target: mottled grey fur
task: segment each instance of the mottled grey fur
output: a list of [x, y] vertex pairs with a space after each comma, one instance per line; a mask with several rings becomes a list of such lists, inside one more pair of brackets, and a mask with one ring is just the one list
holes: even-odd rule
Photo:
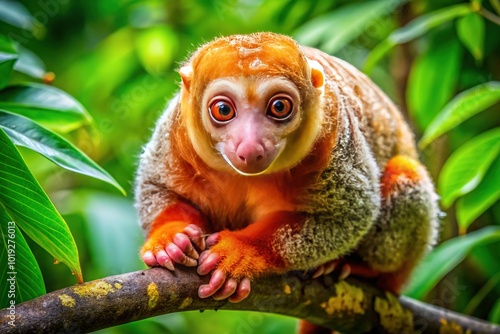
[[135, 205], [139, 215], [140, 224], [146, 236], [155, 217], [177, 196], [172, 191], [168, 189], [169, 179], [168, 181], [169, 172], [173, 167], [170, 158], [170, 128], [177, 113], [179, 95], [176, 95], [170, 102], [165, 111], [157, 122], [152, 138], [145, 147], [143, 152], [140, 157], [140, 162], [136, 177], [135, 192]]
[[339, 133], [335, 147], [331, 155], [331, 162], [327, 169], [323, 171], [318, 189], [314, 190], [313, 198], [316, 202], [313, 210], [309, 213], [309, 217], [299, 233], [294, 233], [288, 228], [279, 229], [275, 235], [274, 250], [283, 257], [291, 268], [298, 269], [312, 269], [326, 262], [339, 257], [351, 251], [372, 226], [379, 213], [380, 202], [379, 187], [379, 170], [370, 152], [364, 137], [359, 130], [358, 120], [348, 112], [339, 114], [337, 126]]

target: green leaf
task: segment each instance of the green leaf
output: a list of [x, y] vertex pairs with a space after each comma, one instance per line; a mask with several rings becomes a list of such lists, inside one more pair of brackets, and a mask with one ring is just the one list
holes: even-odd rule
[[6, 36], [1, 34], [0, 35], [0, 51], [6, 53], [13, 54], [17, 54], [17, 50], [12, 40]]
[[64, 132], [73, 130], [90, 121], [90, 116], [82, 105], [72, 97], [66, 93], [54, 87], [40, 84], [31, 83], [22, 85], [10, 86], [0, 91], [0, 109], [2, 109], [28, 117], [49, 128]]
[[397, 7], [408, 1], [406, 0], [391, 1], [383, 0], [378, 1], [360, 2], [343, 6], [340, 8], [327, 14], [320, 16], [309, 21], [297, 30], [294, 36], [297, 41], [302, 44], [317, 46], [324, 51], [331, 54], [339, 51], [369, 28], [372, 22], [395, 11]]
[[173, 62], [174, 57], [178, 49], [178, 43], [177, 36], [173, 30], [167, 25], [159, 25], [152, 27], [146, 28], [138, 31], [135, 40], [135, 49], [145, 69], [154, 74], [159, 74], [167, 72], [170, 68]]
[[459, 4], [434, 11], [418, 17], [410, 22], [405, 26], [396, 30], [386, 39], [376, 46], [368, 56], [365, 63], [364, 70], [367, 74], [371, 72], [378, 61], [395, 45], [405, 43], [415, 39], [423, 35], [432, 29], [454, 19], [468, 14], [471, 12], [471, 8], [469, 4]]
[[29, 148], [43, 155], [50, 160], [60, 166], [71, 171], [90, 176], [106, 182], [114, 186], [124, 194], [124, 190], [113, 177], [77, 148], [65, 139], [57, 134], [40, 126], [36, 123], [24, 117], [17, 115], [4, 112], [0, 109], [0, 126], [15, 144]]
[[491, 322], [496, 324], [500, 324], [500, 299], [498, 299], [492, 308], [489, 314], [488, 319]]
[[483, 179], [475, 189], [459, 199], [456, 206], [457, 218], [458, 223], [461, 234], [465, 233], [470, 224], [497, 201], [500, 199], [500, 159], [498, 156], [491, 166], [488, 170]]
[[500, 126], [498, 128], [482, 133], [459, 148], [451, 155], [445, 163], [439, 176], [438, 189], [441, 196], [442, 204], [444, 208], [448, 208], [457, 198], [466, 194], [475, 189], [483, 178], [486, 172], [498, 155], [500, 151]]
[[474, 247], [487, 244], [496, 241], [500, 241], [500, 227], [496, 226], [490, 226], [463, 236], [455, 237], [444, 242], [430, 253], [415, 270], [414, 274], [404, 292], [404, 294], [412, 298], [421, 299], [448, 273], [462, 261]]
[[2, 206], [0, 204], [0, 264], [2, 268], [0, 272], [0, 294], [2, 297], [0, 300], [0, 308], [11, 306], [11, 301], [17, 304], [37, 297], [46, 293], [43, 278], [37, 262], [34, 256], [20, 231]]
[[479, 64], [482, 60], [484, 55], [484, 49], [485, 23], [483, 17], [476, 13], [471, 13], [461, 18], [457, 22], [457, 33], [459, 38], [465, 47], [469, 50]]
[[46, 73], [45, 66], [44, 62], [35, 54], [30, 50], [25, 48], [20, 45], [18, 45], [19, 60], [15, 65], [14, 69], [19, 72], [26, 74], [34, 78], [39, 79], [43, 79]]
[[500, 82], [496, 81], [492, 81], [474, 87], [462, 92], [453, 98], [441, 111], [433, 120], [424, 133], [422, 138], [419, 143], [419, 147], [423, 148], [437, 138], [471, 117], [495, 104], [500, 101]]
[[460, 45], [456, 39], [452, 39], [444, 40], [436, 38], [425, 52], [419, 55], [415, 60], [412, 66], [408, 81], [407, 92], [407, 100], [409, 112], [422, 129], [426, 128], [430, 122], [454, 95], [460, 67], [460, 63], [462, 52]]
[[18, 2], [10, 1], [2, 1], [0, 8], [0, 20], [14, 26], [22, 29], [31, 30], [33, 26], [34, 19], [24, 5]]
[[59, 261], [65, 263], [77, 277], [79, 282], [83, 281], [76, 244], [66, 223], [61, 216], [29, 170], [17, 149], [4, 131], [0, 129], [0, 165], [0, 203], [5, 209], [9, 215], [27, 235]]
[[0, 89], [6, 86], [9, 80], [14, 66], [18, 58], [18, 56], [14, 54], [4, 53], [5, 52], [0, 52]]

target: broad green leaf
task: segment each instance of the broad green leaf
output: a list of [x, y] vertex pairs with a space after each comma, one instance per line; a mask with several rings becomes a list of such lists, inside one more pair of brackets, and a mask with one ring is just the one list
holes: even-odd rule
[[0, 20], [14, 26], [22, 29], [31, 30], [33, 26], [34, 19], [24, 5], [19, 2], [11, 1], [2, 1], [0, 8]]
[[430, 122], [454, 95], [459, 74], [462, 51], [459, 42], [455, 39], [442, 40], [440, 39], [435, 39], [428, 49], [417, 57], [412, 66], [408, 81], [407, 92], [407, 100], [409, 112], [416, 121], [420, 128], [425, 129]]
[[0, 265], [2, 269], [0, 272], [0, 303], [0, 309], [11, 306], [10, 302], [14, 300], [16, 304], [38, 297], [46, 293], [43, 278], [40, 269], [36, 260], [21, 232], [2, 206], [0, 204]]
[[168, 25], [159, 25], [152, 27], [146, 28], [138, 31], [135, 40], [135, 48], [141, 62], [146, 70], [154, 74], [159, 74], [167, 72], [170, 68], [174, 57], [178, 49], [178, 40], [176, 35]]
[[34, 78], [39, 79], [43, 79], [46, 72], [44, 63], [38, 56], [28, 49], [25, 48], [20, 45], [19, 44], [17, 48], [19, 55], [19, 59], [14, 68], [15, 70], [28, 75]]
[[405, 26], [396, 30], [386, 39], [376, 46], [368, 56], [365, 63], [364, 70], [365, 72], [370, 73], [378, 61], [392, 48], [396, 45], [408, 42], [417, 38], [423, 35], [432, 29], [456, 18], [466, 15], [471, 12], [471, 8], [469, 4], [459, 4], [434, 11], [420, 16], [410, 22]]
[[18, 58], [18, 56], [14, 54], [4, 53], [5, 52], [0, 52], [0, 89], [1, 89], [5, 86], [6, 86], [9, 80], [15, 63]]
[[422, 299], [441, 279], [461, 262], [474, 247], [500, 241], [500, 227], [496, 226], [490, 226], [463, 236], [453, 238], [444, 242], [430, 253], [415, 270], [414, 274], [404, 292], [405, 295], [417, 299]]
[[60, 262], [66, 263], [77, 277], [79, 282], [83, 281], [76, 244], [67, 225], [46, 194], [40, 186], [27, 167], [19, 152], [4, 131], [0, 129], [0, 165], [0, 203], [5, 209], [9, 215], [25, 233]]
[[17, 50], [12, 40], [7, 37], [7, 36], [0, 34], [0, 52], [2, 52], [10, 54], [17, 54]]
[[475, 189], [469, 193], [458, 199], [456, 207], [457, 219], [461, 234], [465, 233], [470, 224], [485, 211], [500, 199], [500, 156], [498, 156], [487, 172], [483, 179]]
[[61, 90], [54, 87], [40, 84], [31, 83], [22, 85], [10, 86], [0, 91], [0, 109], [2, 109], [28, 117], [43, 125], [63, 132], [70, 131], [79, 127], [83, 124], [89, 122], [91, 118], [83, 106], [71, 96]]
[[464, 44], [474, 57], [478, 63], [481, 62], [484, 54], [484, 46], [485, 24], [483, 17], [476, 13], [471, 13], [461, 18], [457, 21], [457, 33], [460, 40]]
[[438, 189], [441, 196], [442, 204], [444, 208], [448, 208], [457, 198], [466, 194], [475, 189], [483, 178], [486, 172], [498, 155], [500, 151], [500, 126], [498, 128], [482, 133], [459, 148], [451, 155], [445, 163], [439, 175]]
[[398, 6], [408, 1], [406, 0], [391, 1], [385, 0], [377, 0], [379, 1], [360, 2], [346, 5], [334, 11], [311, 20], [297, 30], [294, 36], [297, 41], [302, 44], [317, 46], [324, 51], [331, 54], [337, 52], [363, 33], [370, 26], [372, 22], [395, 11]]
[[423, 148], [440, 136], [476, 114], [492, 106], [500, 101], [500, 82], [496, 81], [492, 81], [474, 87], [460, 93], [447, 104], [428, 126], [419, 143], [420, 148]]
[[125, 193], [123, 188], [119, 185], [113, 177], [72, 144], [62, 137], [55, 133], [42, 127], [29, 119], [15, 114], [11, 114], [0, 110], [0, 126], [15, 144], [29, 148], [43, 155], [50, 160], [60, 166], [71, 171], [90, 176], [104, 181], [114, 186], [123, 193]]
[[6, 36], [0, 35], [0, 53], [14, 54], [18, 56], [18, 61], [15, 63], [14, 68], [17, 71], [42, 80], [46, 72], [45, 69], [45, 65], [41, 59], [35, 54], [31, 51], [20, 44], [12, 41], [8, 38]]
[[489, 321], [496, 324], [500, 324], [500, 297], [495, 303], [490, 312], [488, 318]]

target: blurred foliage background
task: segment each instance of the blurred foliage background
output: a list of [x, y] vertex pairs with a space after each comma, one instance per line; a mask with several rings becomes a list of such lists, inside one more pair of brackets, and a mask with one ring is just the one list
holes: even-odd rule
[[[180, 81], [176, 69], [200, 44], [222, 35], [268, 31], [283, 33], [294, 37], [301, 43], [319, 48], [351, 63], [369, 75], [402, 109], [420, 141], [423, 159], [433, 176], [442, 199], [443, 217], [440, 245], [419, 268], [405, 294], [434, 304], [491, 321], [500, 323], [500, 139], [499, 131], [500, 71], [500, 4], [499, 0], [481, 1], [428, 0], [326, 1], [284, 0], [195, 0], [173, 1], [147, 0], [66, 0], [12, 1], [0, 0], [0, 72], [5, 75], [0, 80], [0, 107], [13, 117], [13, 88], [25, 82], [40, 82], [59, 88], [80, 103], [86, 120], [72, 126], [56, 121], [49, 124], [24, 114], [67, 139], [111, 174], [128, 194], [124, 197], [104, 174], [105, 182], [61, 168], [32, 150], [19, 147], [24, 160], [67, 223], [76, 243], [85, 281], [144, 268], [137, 254], [144, 237], [137, 225], [132, 199], [134, 173], [142, 145], [148, 140], [155, 122], [169, 99], [177, 92]], [[184, 333], [291, 333], [296, 325], [296, 319], [254, 313], [209, 311], [167, 315], [102, 331], [108, 333], [125, 333], [138, 331]], [[25, 238], [40, 268], [46, 292], [76, 284], [66, 265], [53, 265], [54, 254], [44, 250], [36, 240]]]

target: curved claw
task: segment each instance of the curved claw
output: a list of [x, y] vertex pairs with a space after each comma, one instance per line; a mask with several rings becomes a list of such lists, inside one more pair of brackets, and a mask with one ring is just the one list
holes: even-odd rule
[[202, 230], [197, 225], [191, 224], [184, 228], [184, 232], [189, 238], [198, 248], [201, 251], [205, 250], [206, 246], [205, 239]]
[[351, 267], [348, 263], [344, 264], [339, 275], [339, 280], [343, 280], [348, 277], [351, 273]]
[[165, 250], [160, 250], [156, 255], [156, 260], [160, 266], [162, 266], [174, 272], [175, 268], [172, 261], [168, 255]]
[[179, 264], [184, 265], [189, 267], [196, 266], [197, 263], [195, 259], [188, 257], [177, 245], [172, 243], [172, 244], [167, 245], [166, 250], [166, 252], [172, 261]]
[[333, 272], [337, 266], [341, 263], [339, 260], [334, 260], [329, 262], [328, 262], [319, 266], [315, 271], [312, 276], [312, 278], [317, 278], [323, 275], [327, 275]]
[[189, 267], [196, 266], [199, 255], [198, 250], [202, 251], [206, 248], [204, 237], [201, 228], [193, 224], [181, 226], [183, 222], [178, 222], [163, 226], [152, 236], [150, 236], [143, 247], [142, 259], [149, 267], [158, 266], [162, 266], [170, 270], [175, 270], [175, 264], [185, 265]]

